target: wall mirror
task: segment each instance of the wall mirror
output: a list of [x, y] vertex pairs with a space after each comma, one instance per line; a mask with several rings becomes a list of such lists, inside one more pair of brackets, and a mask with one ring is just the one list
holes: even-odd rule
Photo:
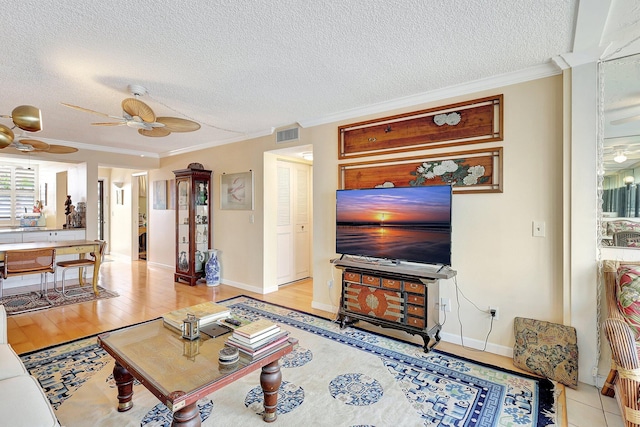
[[601, 133], [602, 145], [600, 150], [601, 172], [603, 176], [602, 187], [602, 245], [632, 248], [640, 248], [640, 54], [636, 54], [601, 62], [600, 67], [601, 101]]

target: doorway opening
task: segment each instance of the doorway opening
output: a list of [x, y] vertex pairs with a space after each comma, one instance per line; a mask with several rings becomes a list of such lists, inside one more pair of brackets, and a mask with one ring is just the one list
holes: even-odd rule
[[104, 204], [105, 200], [104, 193], [104, 180], [99, 178], [98, 183], [98, 189], [97, 187], [98, 195], [98, 240], [105, 240], [105, 223]]
[[312, 218], [312, 160], [310, 156], [313, 146], [308, 145], [267, 152], [264, 157], [264, 172], [265, 176], [264, 195], [264, 242], [265, 288], [270, 289], [289, 284], [312, 277], [312, 243], [313, 239]]
[[147, 260], [147, 221], [148, 215], [147, 208], [148, 210], [147, 197], [148, 192], [147, 189], [147, 177], [146, 172], [142, 174], [134, 174], [134, 179], [137, 179], [138, 194], [137, 205], [137, 236], [138, 240], [137, 244], [138, 248], [138, 259], [145, 261]]

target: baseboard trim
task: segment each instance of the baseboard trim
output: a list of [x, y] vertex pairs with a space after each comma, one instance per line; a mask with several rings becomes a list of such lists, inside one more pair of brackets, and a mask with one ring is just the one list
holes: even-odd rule
[[[481, 351], [485, 346], [485, 342], [481, 340], [473, 339], [466, 337], [462, 340], [459, 334], [457, 335], [449, 333], [441, 333], [441, 340], [450, 343]], [[484, 351], [495, 354], [511, 358], [513, 358], [513, 348], [495, 344], [488, 342]]]
[[316, 309], [337, 314], [338, 310], [338, 307], [336, 306], [331, 305], [317, 302], [316, 301], [312, 301], [311, 307], [315, 309]]
[[222, 278], [221, 279], [221, 283], [244, 290], [264, 295], [279, 291], [277, 286], [265, 288], [261, 288], [250, 285], [244, 283], [232, 281]]
[[[484, 341], [465, 337], [463, 341], [459, 335], [448, 333], [441, 333], [440, 336], [442, 341], [462, 346], [464, 340], [464, 347], [471, 348], [478, 350], [482, 350], [485, 346]], [[513, 357], [513, 348], [505, 346], [489, 343], [487, 343], [485, 351], [491, 353], [511, 358]], [[337, 314], [338, 310], [337, 306], [330, 305], [313, 301], [312, 302], [312, 308], [321, 310]], [[392, 328], [384, 328], [380, 327], [380, 329], [390, 331], [395, 330]], [[422, 343], [422, 339], [418, 337], [415, 342]], [[407, 333], [408, 337], [412, 335]]]

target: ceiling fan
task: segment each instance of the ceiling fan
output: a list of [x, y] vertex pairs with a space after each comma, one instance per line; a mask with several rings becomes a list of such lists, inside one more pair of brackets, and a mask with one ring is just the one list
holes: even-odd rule
[[78, 110], [99, 115], [117, 120], [114, 122], [108, 122], [92, 123], [92, 125], [101, 126], [121, 126], [125, 125], [132, 128], [137, 129], [139, 134], [149, 137], [162, 137], [167, 136], [173, 132], [192, 132], [201, 128], [200, 124], [194, 121], [175, 117], [157, 117], [151, 108], [145, 103], [137, 98], [148, 93], [144, 87], [137, 85], [129, 85], [128, 90], [135, 97], [123, 99], [121, 105], [123, 112], [122, 117], [111, 115], [75, 105], [64, 103], [62, 105]]
[[23, 134], [20, 136], [16, 137], [12, 129], [4, 125], [0, 125], [0, 149], [14, 149], [21, 153], [42, 152], [46, 152], [54, 154], [68, 154], [78, 151], [77, 148], [51, 144], [26, 137], [24, 131], [33, 132], [37, 132], [42, 130], [42, 124], [41, 111], [36, 107], [28, 105], [22, 105], [13, 109], [11, 115], [0, 115], [0, 117], [12, 119], [15, 126], [23, 130]]

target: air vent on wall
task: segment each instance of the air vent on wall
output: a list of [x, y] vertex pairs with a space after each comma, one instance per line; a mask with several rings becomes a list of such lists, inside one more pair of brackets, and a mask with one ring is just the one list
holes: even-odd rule
[[279, 131], [277, 131], [276, 138], [276, 143], [282, 143], [297, 140], [299, 139], [299, 129], [297, 126], [296, 128], [292, 128]]

